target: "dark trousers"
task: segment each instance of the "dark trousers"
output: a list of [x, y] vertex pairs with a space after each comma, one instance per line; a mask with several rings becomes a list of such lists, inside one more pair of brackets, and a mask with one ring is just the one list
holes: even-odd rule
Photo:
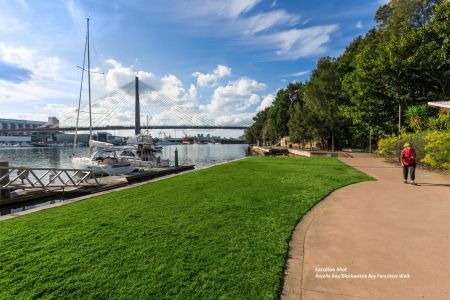
[[403, 166], [403, 176], [404, 180], [407, 180], [408, 178], [408, 172], [412, 181], [415, 181], [415, 174], [416, 164], [411, 164], [409, 165]]

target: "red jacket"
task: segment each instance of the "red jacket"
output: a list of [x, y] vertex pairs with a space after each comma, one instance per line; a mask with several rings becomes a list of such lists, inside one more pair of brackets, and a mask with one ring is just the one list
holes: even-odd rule
[[402, 150], [401, 155], [402, 164], [404, 165], [415, 164], [416, 162], [416, 150], [412, 148], [406, 148]]

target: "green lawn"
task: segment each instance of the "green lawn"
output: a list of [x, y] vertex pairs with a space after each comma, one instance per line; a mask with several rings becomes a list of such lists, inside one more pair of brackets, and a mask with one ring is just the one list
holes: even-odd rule
[[161, 181], [5, 221], [0, 222], [0, 298], [90, 298], [101, 299], [118, 298], [137, 299], [170, 298], [275, 299], [279, 293], [290, 234], [302, 215], [318, 201], [337, 188], [371, 178], [333, 158], [287, 158], [253, 157]]

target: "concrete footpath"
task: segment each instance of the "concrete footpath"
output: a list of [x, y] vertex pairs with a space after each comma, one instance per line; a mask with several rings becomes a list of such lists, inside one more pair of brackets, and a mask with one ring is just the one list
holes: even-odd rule
[[384, 162], [381, 158], [357, 156], [353, 158], [339, 158], [344, 162], [376, 178], [377, 181], [360, 183], [343, 188], [331, 194], [307, 214], [297, 226], [291, 240], [281, 299], [450, 299], [450, 177], [418, 169], [416, 179], [418, 186], [402, 183], [402, 169], [398, 166]]

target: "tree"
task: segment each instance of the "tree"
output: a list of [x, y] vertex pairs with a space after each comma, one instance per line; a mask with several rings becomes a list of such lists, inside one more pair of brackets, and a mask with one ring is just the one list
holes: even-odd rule
[[418, 18], [427, 20], [423, 26], [404, 29], [402, 35], [392, 37], [387, 47], [389, 52], [390, 61], [393, 69], [401, 75], [403, 82], [411, 84], [410, 91], [413, 102], [440, 101], [446, 101], [450, 100], [450, 49], [449, 45], [450, 29], [450, 2], [444, 2], [432, 7], [431, 11], [425, 13], [426, 17]]
[[436, 118], [437, 111], [429, 110], [424, 113], [426, 101], [450, 101], [450, 0], [392, 0], [377, 10], [375, 17], [377, 25], [364, 36], [356, 38], [336, 60], [328, 57], [320, 59], [308, 82], [289, 84], [286, 88], [279, 90], [273, 104], [266, 112], [263, 119], [260, 115], [249, 132], [255, 138], [275, 139], [289, 133], [294, 141], [303, 143], [309, 139], [317, 138], [334, 151], [336, 141], [341, 145], [367, 147], [369, 131], [376, 140], [384, 135], [396, 132], [399, 104], [405, 109], [406, 121], [411, 129], [415, 131], [424, 130], [428, 125], [432, 128], [445, 128], [447, 123], [442, 115]]
[[271, 131], [279, 138], [287, 135], [288, 131], [287, 127], [287, 123], [289, 119], [289, 108], [290, 102], [289, 95], [287, 89], [280, 89], [277, 94], [268, 112], [268, 118], [271, 122]]
[[253, 118], [254, 122], [249, 128], [245, 130], [245, 133], [246, 141], [251, 144], [259, 142], [262, 143], [262, 131], [264, 127], [265, 121], [266, 123], [269, 108], [266, 108], [265, 110], [258, 112], [256, 116]]
[[264, 124], [261, 135], [262, 135], [262, 139], [264, 144], [268, 144], [270, 145], [275, 143], [278, 137], [275, 125], [273, 120], [268, 118]]
[[290, 118], [288, 124], [289, 131], [289, 135], [292, 141], [299, 143], [303, 146], [307, 142], [311, 142], [314, 137], [315, 133], [312, 120], [312, 115], [310, 111], [308, 111], [307, 107], [298, 102], [297, 102], [290, 106], [290, 112], [289, 110]]
[[308, 109], [313, 112], [315, 118], [322, 126], [324, 130], [319, 134], [322, 139], [331, 138], [331, 150], [335, 151], [335, 135], [339, 128], [341, 121], [341, 117], [339, 113], [339, 105], [343, 103], [343, 99], [337, 69], [337, 62], [329, 57], [326, 57], [319, 60], [317, 67], [312, 73], [310, 81], [307, 83], [305, 93], [305, 102]]

